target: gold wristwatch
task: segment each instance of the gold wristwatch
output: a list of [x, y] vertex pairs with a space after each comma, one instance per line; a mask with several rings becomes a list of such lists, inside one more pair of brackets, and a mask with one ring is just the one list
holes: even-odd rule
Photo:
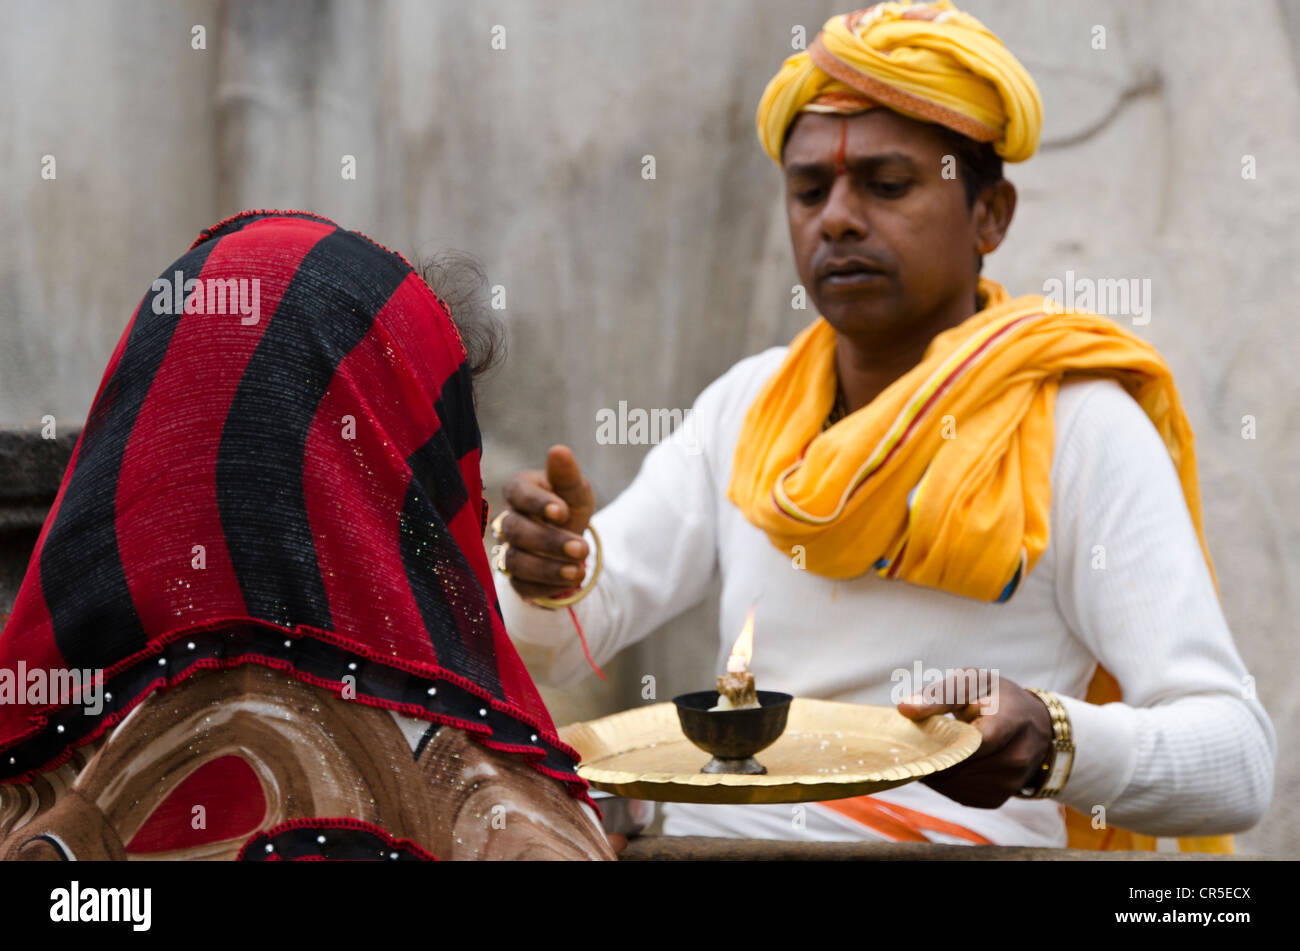
[[1027, 691], [1039, 698], [1047, 707], [1051, 716], [1053, 739], [1048, 756], [1031, 781], [1016, 794], [1020, 798], [1048, 798], [1056, 796], [1066, 784], [1072, 767], [1075, 749], [1068, 714], [1063, 704], [1054, 694], [1036, 687], [1025, 687]]

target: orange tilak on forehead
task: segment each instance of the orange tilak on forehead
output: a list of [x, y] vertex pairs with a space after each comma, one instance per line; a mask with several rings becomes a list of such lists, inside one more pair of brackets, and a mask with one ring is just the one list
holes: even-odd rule
[[847, 132], [848, 124], [846, 120], [841, 120], [841, 124], [840, 128], [841, 132], [840, 141], [834, 157], [835, 169], [835, 174], [837, 178], [842, 174], [846, 172], [845, 162], [847, 139]]

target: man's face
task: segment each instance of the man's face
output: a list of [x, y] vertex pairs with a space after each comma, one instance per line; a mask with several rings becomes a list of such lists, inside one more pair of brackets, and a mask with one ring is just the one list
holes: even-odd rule
[[840, 332], [886, 343], [924, 332], [923, 323], [951, 309], [963, 294], [972, 303], [977, 271], [977, 231], [953, 157], [945, 164], [944, 140], [931, 124], [912, 120], [882, 107], [848, 117], [805, 113], [797, 119], [788, 138], [783, 158], [789, 226], [799, 276], [822, 315]]

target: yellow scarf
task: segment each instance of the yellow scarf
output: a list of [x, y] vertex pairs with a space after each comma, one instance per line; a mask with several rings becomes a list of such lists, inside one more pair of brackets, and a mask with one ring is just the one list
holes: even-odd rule
[[[1213, 569], [1203, 533], [1192, 434], [1168, 367], [1153, 347], [1117, 324], [1094, 314], [1055, 311], [1048, 299], [1033, 294], [1011, 300], [1000, 284], [981, 278], [979, 290], [986, 308], [934, 338], [920, 363], [865, 406], [822, 432], [836, 395], [836, 332], [822, 317], [796, 337], [786, 358], [748, 410], [736, 448], [728, 497], [784, 553], [802, 551], [807, 569], [830, 578], [852, 578], [868, 571], [980, 600], [1006, 600], [1038, 561], [1048, 544], [1055, 399], [1060, 381], [1067, 376], [1112, 377], [1120, 382], [1149, 416], [1172, 456], [1212, 577]], [[1067, 820], [1071, 847], [1153, 849], [1156, 840], [1118, 829], [1093, 830], [1089, 818], [1069, 809]], [[1099, 665], [1085, 700], [1099, 704], [1121, 699], [1117, 682]], [[1232, 852], [1231, 836], [1179, 840], [1183, 851]]]

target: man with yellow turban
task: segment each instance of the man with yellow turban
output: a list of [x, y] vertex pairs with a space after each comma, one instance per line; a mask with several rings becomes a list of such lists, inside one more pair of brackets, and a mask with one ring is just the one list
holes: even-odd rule
[[[1035, 153], [1043, 120], [1039, 91], [1022, 65], [981, 22], [943, 1], [931, 4], [885, 3], [829, 19], [809, 49], [787, 59], [762, 96], [757, 117], [758, 139], [782, 172], [795, 263], [820, 316], [789, 345], [744, 359], [700, 394], [688, 426], [651, 450], [631, 487], [600, 512], [570, 451], [552, 448], [544, 471], [520, 473], [506, 489], [509, 511], [498, 517], [497, 595], [520, 652], [544, 681], [574, 683], [587, 671], [584, 651], [605, 659], [702, 599], [721, 577], [720, 648], [724, 653], [760, 594], [753, 672], [759, 685], [807, 697], [893, 705], [910, 718], [952, 713], [980, 729], [982, 744], [971, 758], [926, 780], [870, 796], [817, 804], [794, 829], [788, 807], [669, 805], [664, 828], [670, 834], [1154, 848], [1156, 836], [1181, 837], [1182, 849], [1230, 851], [1228, 834], [1256, 824], [1271, 798], [1276, 739], [1224, 621], [1203, 533], [1192, 435], [1168, 367], [1153, 347], [1108, 319], [1062, 309], [1040, 295], [1016, 297], [981, 274], [983, 257], [1001, 245], [1014, 214], [1017, 193], [1002, 169]], [[603, 549], [603, 571], [571, 607], [584, 641], [552, 601], [591, 573], [588, 523]]]

